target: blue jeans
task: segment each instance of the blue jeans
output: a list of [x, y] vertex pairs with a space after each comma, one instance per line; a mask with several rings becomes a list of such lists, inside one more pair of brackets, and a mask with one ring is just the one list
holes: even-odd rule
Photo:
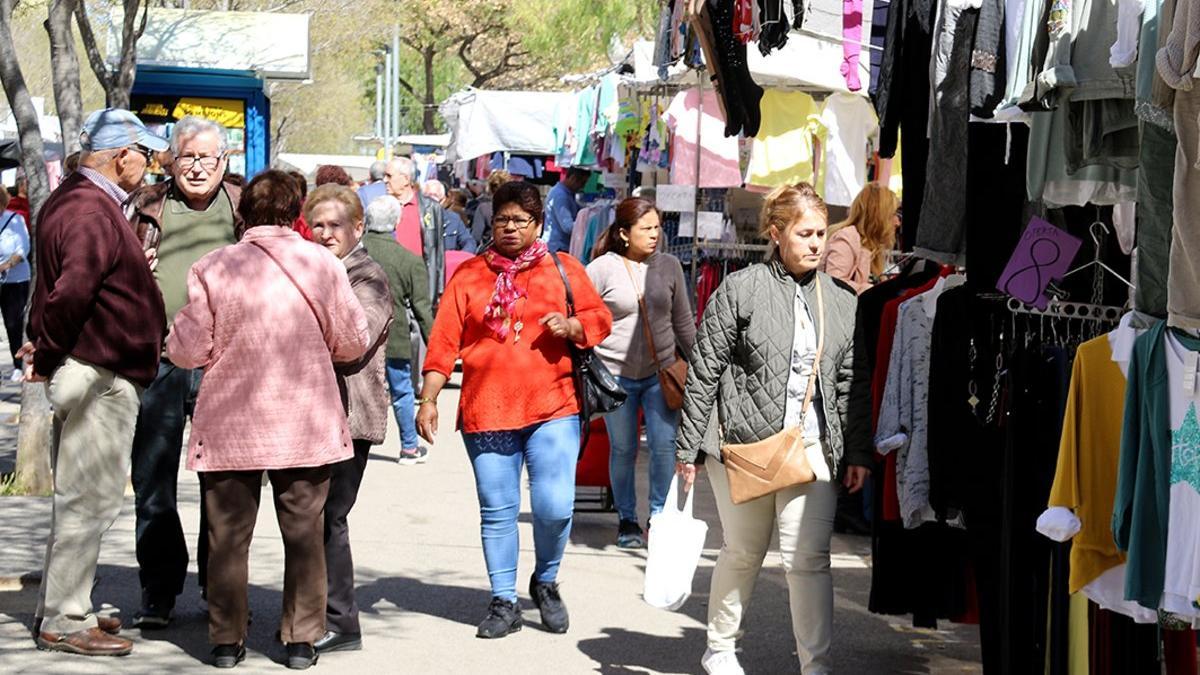
[[402, 450], [412, 450], [418, 448], [418, 439], [416, 427], [414, 406], [415, 398], [412, 381], [411, 360], [388, 357], [385, 361], [385, 368], [393, 409], [400, 430]]
[[519, 431], [464, 433], [467, 450], [473, 467], [480, 506], [482, 543], [493, 596], [515, 601], [519, 549], [518, 522], [521, 500], [521, 465], [528, 464], [536, 561], [535, 576], [540, 583], [555, 582], [568, 539], [572, 522], [575, 494], [575, 474], [580, 442], [580, 423], [576, 415], [529, 426]]
[[662, 511], [675, 469], [675, 445], [680, 412], [667, 408], [658, 375], [642, 379], [617, 378], [629, 396], [621, 407], [604, 417], [610, 441], [610, 477], [615, 505], [621, 520], [637, 522], [636, 462], [639, 443], [638, 412], [644, 410], [648, 444], [650, 451], [649, 482], [650, 516]]

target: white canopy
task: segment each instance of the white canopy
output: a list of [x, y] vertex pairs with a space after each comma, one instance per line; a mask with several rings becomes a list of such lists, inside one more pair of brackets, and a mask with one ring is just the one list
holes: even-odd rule
[[320, 165], [336, 165], [344, 169], [356, 180], [366, 180], [368, 176], [368, 171], [372, 163], [378, 160], [372, 156], [340, 155], [293, 153], [280, 153], [276, 159], [276, 165], [280, 168], [297, 170], [304, 174], [311, 179]]
[[498, 152], [551, 155], [556, 153], [555, 118], [559, 105], [570, 98], [570, 93], [503, 91], [467, 89], [452, 96], [439, 108], [451, 132], [451, 142], [447, 149], [447, 160], [451, 162], [468, 160]]

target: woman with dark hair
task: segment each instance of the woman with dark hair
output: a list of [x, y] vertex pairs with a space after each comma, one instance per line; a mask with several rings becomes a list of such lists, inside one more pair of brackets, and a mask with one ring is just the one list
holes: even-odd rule
[[289, 668], [306, 668], [317, 661], [313, 644], [325, 634], [326, 589], [323, 514], [330, 485], [331, 466], [355, 456], [333, 364], [356, 362], [368, 349], [368, 320], [350, 285], [345, 265], [327, 248], [309, 244], [290, 228], [300, 212], [300, 197], [293, 178], [280, 171], [266, 171], [245, 186], [238, 209], [246, 225], [239, 242], [207, 254], [190, 268], [187, 304], [175, 318], [166, 353], [179, 368], [204, 368], [187, 454], [188, 469], [200, 472], [209, 532], [209, 634], [217, 667], [232, 668], [244, 659], [247, 624], [248, 553], [258, 509], [264, 470], [270, 479], [285, 552], [281, 639], [287, 646]]
[[681, 264], [676, 257], [658, 250], [662, 232], [661, 219], [653, 203], [643, 198], [629, 198], [618, 204], [615, 221], [597, 247], [598, 255], [587, 267], [588, 275], [613, 316], [613, 332], [595, 350], [629, 395], [624, 404], [605, 418], [610, 442], [610, 475], [615, 505], [619, 515], [618, 548], [642, 548], [646, 542], [638, 520], [635, 472], [639, 437], [639, 412], [644, 414], [649, 451], [649, 515], [662, 511], [675, 468], [675, 443], [680, 414], [667, 406], [657, 372], [689, 354], [697, 331]]
[[[478, 626], [477, 637], [500, 638], [521, 629], [523, 622], [517, 594], [518, 532], [522, 465], [528, 465], [536, 562], [529, 592], [547, 630], [564, 634], [570, 619], [558, 591], [557, 576], [571, 527], [575, 493], [575, 466], [579, 451], [581, 429], [570, 347], [594, 347], [609, 335], [612, 317], [590, 282], [582, 265], [570, 256], [550, 254], [541, 238], [543, 204], [537, 187], [523, 182], [505, 184], [494, 194], [493, 243], [484, 253], [463, 263], [444, 291], [429, 344], [417, 422], [420, 435], [432, 444], [438, 429], [439, 412], [436, 401], [460, 357], [463, 365], [462, 388], [457, 417], [473, 468], [480, 507], [483, 549], [493, 596], [487, 618]], [[569, 313], [559, 264], [573, 291], [575, 315]]]

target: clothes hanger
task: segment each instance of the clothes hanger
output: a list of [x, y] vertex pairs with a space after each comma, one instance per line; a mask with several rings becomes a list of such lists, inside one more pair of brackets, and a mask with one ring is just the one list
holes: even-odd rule
[[1105, 236], [1109, 235], [1108, 226], [1098, 219], [1089, 227], [1089, 233], [1094, 243], [1094, 256], [1093, 260], [1067, 272], [1062, 278], [1064, 279], [1092, 267], [1098, 267], [1111, 275], [1131, 289], [1135, 288], [1134, 284], [1107, 265], [1101, 259], [1101, 233]]

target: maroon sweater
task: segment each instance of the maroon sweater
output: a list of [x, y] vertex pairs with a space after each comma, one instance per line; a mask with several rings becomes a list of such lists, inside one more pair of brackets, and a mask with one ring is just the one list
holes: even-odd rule
[[41, 211], [36, 230], [36, 281], [30, 308], [29, 335], [36, 348], [33, 368], [38, 375], [50, 376], [67, 356], [110, 370], [144, 387], [155, 379], [165, 331], [165, 313], [162, 297], [137, 237], [119, 205], [89, 179], [76, 172], [51, 194]]

